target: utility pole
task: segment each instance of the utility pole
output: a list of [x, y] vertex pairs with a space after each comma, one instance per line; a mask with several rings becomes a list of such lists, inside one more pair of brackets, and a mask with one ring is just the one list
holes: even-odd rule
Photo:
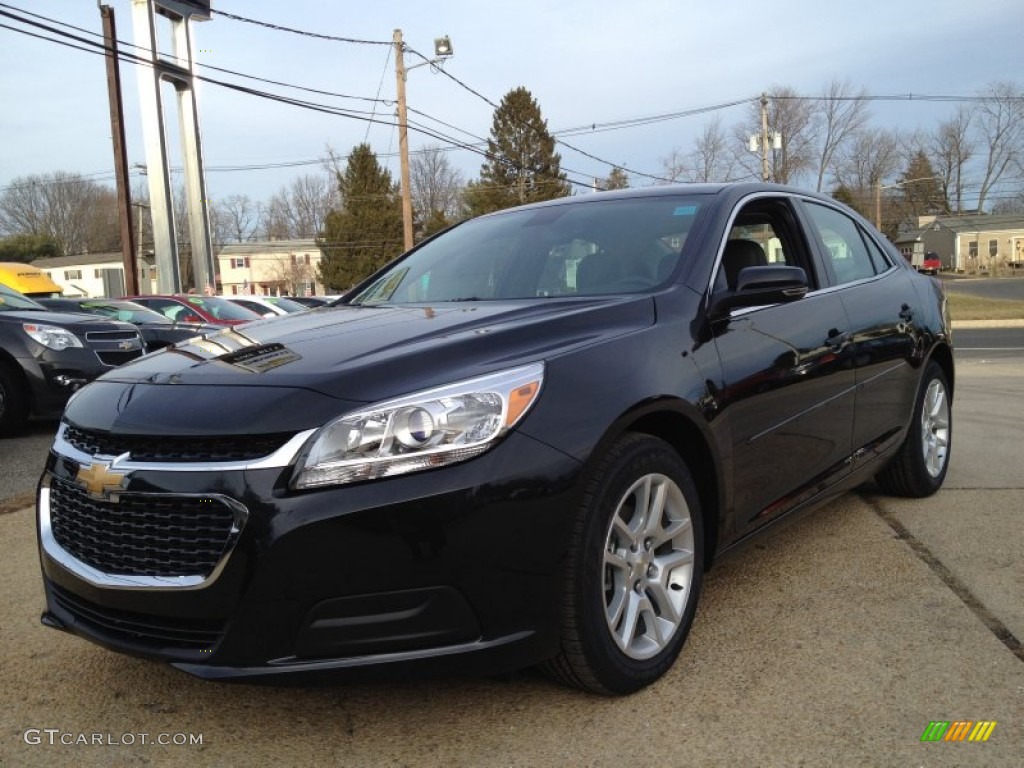
[[107, 5], [99, 5], [103, 27], [109, 106], [114, 157], [123, 270], [125, 291], [127, 295], [139, 294], [133, 231], [128, 166], [125, 145], [123, 106], [119, 68], [115, 19], [113, 7]]
[[401, 29], [395, 29], [393, 35], [395, 50], [395, 58], [399, 130], [400, 180], [404, 234], [404, 250], [410, 250], [413, 246], [413, 225], [409, 162], [407, 110], [406, 99], [406, 71], [404, 59], [404, 47]]
[[761, 110], [761, 143], [762, 165], [762, 181], [766, 182], [770, 181], [771, 175], [768, 155], [770, 138], [768, 126], [768, 99], [766, 94], [763, 92], [760, 100]]

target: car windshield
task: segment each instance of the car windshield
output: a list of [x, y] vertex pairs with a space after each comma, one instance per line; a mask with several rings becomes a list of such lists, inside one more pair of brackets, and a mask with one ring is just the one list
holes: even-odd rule
[[29, 310], [39, 310], [48, 311], [46, 308], [16, 291], [4, 285], [0, 285], [0, 311]]
[[506, 212], [467, 222], [427, 243], [390, 267], [349, 301], [355, 304], [378, 304], [494, 300], [645, 292], [665, 282], [679, 260], [685, 240], [703, 199], [699, 195], [686, 195], [568, 204]]
[[263, 299], [272, 304], [289, 313], [308, 310], [310, 308], [287, 297], [273, 296], [264, 296]]
[[133, 302], [108, 300], [80, 301], [77, 308], [81, 311], [131, 323], [151, 323], [172, 324], [171, 320], [160, 313]]
[[189, 296], [185, 299], [187, 303], [203, 310], [211, 316], [220, 320], [250, 321], [261, 318], [261, 316], [224, 298], [210, 297]]

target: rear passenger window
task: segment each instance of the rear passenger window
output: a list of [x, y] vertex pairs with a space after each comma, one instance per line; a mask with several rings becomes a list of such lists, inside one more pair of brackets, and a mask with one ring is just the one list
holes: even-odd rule
[[871, 277], [887, 269], [888, 265], [880, 251], [874, 246], [870, 252], [860, 229], [855, 221], [839, 211], [819, 204], [808, 203], [806, 207], [815, 228], [826, 249], [825, 257], [830, 261], [837, 284], [847, 283]]

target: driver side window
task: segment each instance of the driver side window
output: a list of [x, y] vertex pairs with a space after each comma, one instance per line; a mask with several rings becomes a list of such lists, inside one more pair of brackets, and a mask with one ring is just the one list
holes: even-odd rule
[[715, 293], [736, 290], [739, 274], [745, 267], [774, 265], [803, 267], [810, 280], [812, 275], [802, 239], [798, 237], [794, 218], [788, 205], [782, 199], [759, 199], [745, 205], [737, 215], [726, 239], [714, 285]]

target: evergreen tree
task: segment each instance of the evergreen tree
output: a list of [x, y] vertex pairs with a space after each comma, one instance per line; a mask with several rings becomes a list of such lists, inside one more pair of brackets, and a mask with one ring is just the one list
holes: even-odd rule
[[571, 192], [565, 176], [560, 169], [560, 155], [554, 151], [555, 142], [548, 130], [537, 103], [527, 89], [520, 87], [509, 91], [495, 111], [488, 146], [489, 160], [482, 165], [479, 180], [468, 184], [464, 199], [469, 214], [474, 216], [517, 205], [567, 196]]
[[942, 180], [937, 176], [927, 154], [920, 148], [911, 157], [905, 170], [900, 178], [896, 200], [898, 215], [911, 225], [916, 226], [916, 218], [923, 215], [936, 214], [946, 214], [951, 211], [943, 189]]
[[323, 256], [319, 267], [321, 280], [333, 291], [345, 290], [370, 274], [401, 253], [404, 245], [401, 200], [397, 184], [393, 183], [389, 172], [379, 164], [369, 145], [364, 143], [355, 147], [349, 156], [344, 174], [337, 174], [342, 207], [328, 213], [319, 241]]
[[59, 244], [49, 236], [40, 234], [17, 234], [7, 237], [0, 238], [0, 262], [15, 262], [30, 263], [36, 259], [54, 257], [61, 255]]
[[601, 186], [601, 190], [617, 190], [629, 188], [629, 180], [627, 174], [620, 168], [614, 167], [609, 175], [603, 182]]

